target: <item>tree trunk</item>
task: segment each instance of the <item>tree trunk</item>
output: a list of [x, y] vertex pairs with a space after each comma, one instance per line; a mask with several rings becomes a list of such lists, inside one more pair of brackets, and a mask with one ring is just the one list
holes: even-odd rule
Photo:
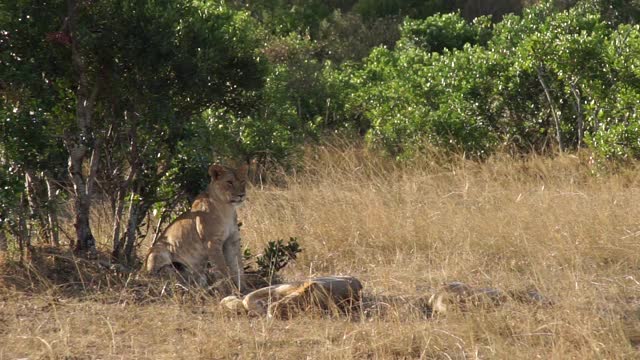
[[536, 67], [538, 78], [543, 88], [546, 97], [549, 104], [550, 110], [555, 123], [556, 132], [556, 136], [559, 148], [560, 153], [564, 152], [562, 142], [560, 125], [560, 121], [554, 105], [553, 101], [551, 97], [550, 91], [545, 82], [543, 76], [542, 70], [542, 66]]
[[126, 194], [131, 191], [131, 184], [137, 172], [137, 168], [131, 168], [125, 180], [119, 184], [118, 190], [116, 195], [114, 211], [114, 219], [112, 241], [113, 246], [111, 255], [113, 260], [117, 260], [120, 259], [121, 252], [123, 245], [120, 234]]
[[[120, 229], [121, 225], [119, 224], [118, 227], [118, 237], [116, 240], [114, 237], [113, 250], [111, 253], [111, 257], [116, 261], [121, 262], [126, 262], [125, 256], [122, 252], [122, 250], [127, 241], [127, 236], [129, 229], [129, 225], [124, 233], [120, 236]], [[129, 211], [127, 215], [128, 220], [127, 224], [131, 223], [131, 216], [133, 212], [133, 208], [134, 204], [133, 201], [134, 195], [132, 191], [131, 195], [131, 199], [129, 202]], [[124, 197], [121, 204], [124, 209]], [[121, 223], [123, 222], [121, 221], [118, 222]]]
[[74, 190], [75, 220], [76, 240], [75, 247], [75, 251], [79, 253], [96, 253], [95, 239], [92, 234], [89, 215], [90, 215], [91, 199], [90, 187], [88, 186], [89, 180], [93, 181], [90, 176], [86, 183], [82, 174], [82, 166], [86, 151], [83, 146], [70, 150], [69, 169]]
[[91, 228], [89, 224], [89, 212], [91, 208], [91, 198], [87, 192], [87, 188], [81, 173], [83, 155], [74, 155], [72, 154], [69, 159], [69, 171], [73, 185], [75, 199], [74, 200], [76, 239], [75, 251], [79, 252], [92, 251], [96, 250], [95, 240], [91, 232]]
[[56, 196], [50, 176], [45, 175], [45, 180], [47, 188], [47, 194], [48, 198], [47, 207], [47, 216], [49, 228], [50, 244], [53, 246], [59, 246], [59, 228], [58, 224], [57, 211]]
[[[95, 254], [96, 250], [95, 239], [92, 234], [89, 219], [93, 186], [98, 166], [100, 145], [97, 141], [93, 144], [93, 133], [91, 129], [91, 123], [93, 111], [99, 88], [97, 85], [90, 89], [90, 82], [88, 69], [80, 52], [77, 39], [74, 35], [76, 4], [75, 0], [68, 0], [68, 29], [72, 39], [71, 46], [72, 68], [78, 80], [76, 92], [76, 117], [77, 132], [72, 136], [66, 136], [65, 144], [69, 153], [69, 171], [74, 188], [75, 222], [76, 237], [75, 252]], [[93, 145], [89, 173], [85, 181], [82, 170], [82, 166], [88, 154], [90, 145]]]
[[577, 116], [577, 132], [578, 142], [577, 146], [579, 150], [581, 147], [584, 135], [584, 120], [582, 108], [581, 103], [581, 99], [580, 92], [573, 81], [570, 85], [570, 89], [573, 96], [574, 96]]
[[133, 194], [132, 194], [130, 203], [128, 221], [126, 233], [122, 242], [124, 242], [124, 252], [122, 255], [123, 260], [125, 260], [128, 265], [132, 263], [135, 256], [135, 247], [136, 231], [138, 223], [138, 219], [140, 207], [140, 202], [134, 202], [134, 198]]
[[0, 228], [0, 252], [6, 252], [8, 249], [8, 244], [6, 236], [5, 231], [1, 226]]
[[36, 186], [34, 183], [34, 176], [31, 171], [27, 170], [25, 173], [25, 182], [24, 184], [26, 196], [26, 200], [28, 211], [28, 219], [31, 221], [27, 221], [27, 227], [31, 223], [36, 219], [37, 219], [42, 228], [43, 223], [40, 212], [40, 205], [36, 193]]
[[[120, 187], [118, 196], [116, 210], [119, 214], [115, 221], [113, 239], [114, 245], [112, 255], [113, 258], [120, 261], [128, 262], [129, 254], [130, 249], [128, 245], [128, 240], [131, 233], [132, 220], [134, 221], [133, 234], [135, 236], [135, 229], [137, 224], [137, 220], [131, 217], [137, 217], [137, 206], [134, 202], [134, 196], [136, 192], [133, 188], [134, 181], [138, 173], [140, 164], [138, 155], [137, 140], [137, 117], [134, 115], [129, 117], [128, 112], [124, 112], [124, 119], [129, 122], [129, 138], [130, 148], [128, 160], [130, 165], [130, 170], [128, 175], [124, 182]], [[128, 223], [124, 234], [120, 236], [121, 218], [125, 200], [124, 199], [128, 192], [131, 192], [131, 198], [129, 202]], [[125, 248], [124, 255], [121, 251]]]
[[124, 251], [124, 256], [128, 264], [132, 264], [136, 254], [135, 249], [136, 231], [138, 224], [138, 218], [140, 211], [140, 204], [135, 204], [131, 213], [127, 230], [127, 236], [126, 243]]
[[124, 204], [125, 200], [124, 198], [126, 194], [123, 186], [121, 186], [118, 191], [116, 195], [114, 213], [114, 220], [112, 238], [112, 259], [116, 260], [119, 258], [121, 249], [120, 232], [122, 216], [124, 208]]
[[[149, 203], [143, 201], [132, 204], [126, 235], [126, 242], [123, 256], [128, 264], [133, 264], [136, 258], [136, 251], [140, 244], [136, 241], [138, 238], [137, 234], [139, 233], [138, 228], [142, 218], [147, 214], [151, 205], [150, 201]], [[148, 233], [149, 229], [147, 229], [145, 235]]]
[[49, 231], [45, 216], [40, 199], [38, 197], [39, 190], [38, 185], [37, 178], [32, 171], [28, 170], [24, 174], [24, 186], [27, 197], [27, 202], [29, 209], [29, 225], [32, 226], [35, 221], [37, 223], [40, 231], [37, 234], [39, 239], [48, 238]]
[[18, 228], [16, 232], [17, 237], [18, 241], [18, 245], [20, 254], [20, 263], [24, 260], [25, 251], [29, 249], [31, 245], [30, 242], [30, 235], [28, 229], [28, 225], [26, 220], [27, 216], [27, 211], [25, 203], [27, 202], [23, 195], [21, 195], [20, 208], [19, 215]]

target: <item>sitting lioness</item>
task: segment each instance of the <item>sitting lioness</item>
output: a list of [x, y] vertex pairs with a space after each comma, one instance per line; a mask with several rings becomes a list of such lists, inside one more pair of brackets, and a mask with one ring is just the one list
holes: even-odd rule
[[197, 196], [189, 211], [180, 216], [168, 226], [151, 248], [146, 260], [146, 270], [151, 273], [156, 273], [163, 269], [170, 267], [180, 270], [185, 270], [204, 279], [209, 266], [213, 265], [223, 278], [231, 279], [239, 288], [243, 287], [243, 269], [239, 230], [236, 209], [245, 199], [245, 193], [248, 166], [246, 164], [237, 169], [222, 166], [215, 164], [208, 169], [211, 180], [206, 191]]
[[270, 318], [290, 318], [297, 312], [302, 312], [312, 309], [348, 313], [360, 306], [361, 301], [362, 283], [357, 279], [350, 276], [331, 276], [314, 278], [305, 281], [293, 282], [265, 287], [254, 291], [241, 298], [234, 296], [229, 296], [221, 300], [221, 305], [228, 309], [237, 313], [246, 313], [256, 315], [266, 315]]

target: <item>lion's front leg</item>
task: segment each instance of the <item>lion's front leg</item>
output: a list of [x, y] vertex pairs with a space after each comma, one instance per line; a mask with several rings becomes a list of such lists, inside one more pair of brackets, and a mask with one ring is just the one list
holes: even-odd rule
[[234, 283], [241, 291], [245, 288], [243, 263], [243, 259], [241, 249], [240, 235], [237, 231], [232, 234], [229, 237], [225, 242], [223, 246], [223, 251], [226, 263], [228, 265], [231, 278]]
[[173, 260], [170, 252], [165, 248], [159, 245], [157, 245], [152, 247], [146, 259], [145, 263], [145, 267], [146, 271], [152, 274], [157, 274], [159, 270], [167, 266], [172, 265]]
[[196, 217], [196, 229], [198, 236], [204, 245], [206, 257], [205, 268], [207, 263], [214, 266], [216, 271], [218, 271], [222, 276], [222, 278], [228, 278], [230, 275], [228, 266], [225, 259], [223, 251], [224, 239], [224, 232], [209, 227], [202, 215], [201, 216]]
[[213, 265], [217, 271], [221, 274], [223, 278], [229, 278], [231, 274], [224, 255], [223, 247], [224, 241], [220, 238], [214, 238], [206, 241], [207, 257], [208, 263]]

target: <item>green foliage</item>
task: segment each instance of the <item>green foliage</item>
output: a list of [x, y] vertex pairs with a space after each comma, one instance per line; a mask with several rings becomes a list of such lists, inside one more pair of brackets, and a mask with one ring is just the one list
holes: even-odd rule
[[354, 10], [368, 20], [388, 16], [409, 16], [415, 18], [423, 18], [434, 14], [454, 11], [457, 7], [456, 1], [432, 0], [360, 0], [354, 5]]
[[417, 47], [429, 52], [436, 52], [440, 53], [447, 49], [451, 50], [456, 49], [462, 49], [465, 44], [485, 44], [491, 36], [490, 21], [489, 17], [482, 17], [475, 19], [473, 23], [469, 23], [457, 13], [451, 13], [449, 14], [439, 14], [431, 16], [423, 20], [418, 20], [406, 19], [402, 25], [401, 30], [401, 38], [397, 45], [399, 49], [404, 49], [412, 47]]
[[619, 81], [612, 81], [602, 88], [599, 94], [602, 101], [589, 103], [586, 110], [592, 118], [594, 131], [590, 132], [585, 140], [600, 158], [616, 160], [627, 160], [640, 158], [640, 115], [637, 110], [637, 105], [640, 99], [640, 61], [638, 57], [640, 53], [640, 27], [636, 25], [622, 25], [606, 39], [606, 64], [610, 73]]
[[[73, 18], [68, 18], [67, 2], [56, 1], [38, 5], [17, 1], [3, 3], [0, 41], [0, 91], [1, 99], [0, 135], [8, 163], [23, 172], [52, 174], [60, 184], [67, 182], [65, 166], [68, 155], [68, 143], [80, 143], [90, 151], [97, 149], [101, 163], [97, 166], [99, 182], [109, 197], [131, 195], [137, 214], [128, 220], [134, 228], [154, 203], [173, 200], [175, 196], [201, 190], [193, 184], [202, 180], [203, 158], [209, 163], [214, 142], [203, 143], [196, 128], [202, 111], [214, 105], [236, 113], [251, 105], [254, 93], [262, 88], [265, 67], [259, 60], [256, 51], [261, 35], [260, 28], [247, 12], [232, 10], [222, 2], [109, 0], [93, 3], [76, 2]], [[90, 104], [90, 121], [81, 133], [78, 128], [79, 79], [87, 92], [95, 94], [95, 103]], [[171, 189], [160, 183], [166, 173], [175, 183]]]
[[256, 263], [258, 267], [258, 273], [262, 278], [271, 279], [276, 273], [282, 269], [291, 261], [295, 260], [297, 256], [302, 250], [299, 245], [297, 238], [291, 237], [285, 245], [284, 240], [280, 239], [276, 241], [269, 241], [262, 254], [256, 257]]
[[323, 65], [313, 56], [318, 45], [308, 37], [290, 33], [287, 37], [272, 38], [260, 52], [269, 62], [264, 78], [264, 87], [254, 94], [257, 106], [245, 108], [240, 114], [232, 112], [227, 108], [211, 108], [202, 115], [214, 143], [218, 145], [216, 153], [221, 156], [239, 155], [245, 158], [256, 158], [262, 163], [269, 161], [286, 162], [296, 151], [296, 147], [306, 139], [315, 137], [326, 110], [328, 96], [325, 82], [322, 76]]
[[618, 25], [626, 23], [637, 24], [640, 19], [640, 2], [637, 0], [598, 0], [603, 18], [608, 22], [614, 25]]
[[461, 50], [444, 50], [443, 54], [430, 53], [416, 47], [393, 51], [380, 48], [373, 51], [361, 71], [350, 71], [352, 83], [361, 84], [347, 101], [351, 109], [362, 109], [366, 117], [371, 120], [371, 128], [367, 136], [370, 141], [381, 145], [392, 154], [410, 156], [429, 143], [453, 150], [459, 150], [482, 156], [496, 141], [492, 131], [495, 126], [496, 115], [488, 104], [487, 92], [491, 90], [490, 74], [495, 70], [494, 59], [480, 46], [468, 46]]
[[638, 27], [631, 25], [622, 25], [616, 30], [602, 18], [602, 6], [596, 1], [583, 1], [565, 11], [558, 11], [551, 2], [545, 1], [524, 11], [521, 16], [509, 15], [492, 28], [485, 17], [469, 23], [456, 14], [438, 15], [422, 20], [406, 20], [402, 28], [402, 36], [394, 50], [376, 48], [361, 65], [346, 64], [331, 72], [330, 79], [346, 90], [338, 93], [342, 106], [342, 118], [370, 126], [367, 137], [372, 144], [380, 145], [391, 154], [403, 157], [416, 155], [426, 145], [464, 152], [468, 155], [485, 157], [498, 146], [511, 146], [522, 151], [543, 151], [559, 145], [562, 149], [577, 148], [586, 143], [600, 157], [624, 159], [637, 157], [636, 113], [632, 104], [638, 102], [637, 45]]
[[353, 0], [334, 0], [330, 1], [322, 0], [262, 0], [249, 5], [248, 8], [261, 22], [268, 29], [274, 34], [280, 36], [286, 36], [292, 33], [303, 33], [307, 32], [316, 33], [321, 21], [329, 16], [334, 10], [347, 9], [351, 7]]
[[382, 18], [366, 22], [361, 16], [352, 12], [346, 13], [335, 11], [332, 15], [321, 22], [319, 33], [317, 37], [318, 49], [317, 56], [328, 62], [339, 64], [349, 61], [360, 61], [368, 55], [372, 48], [379, 46], [393, 47], [400, 35], [399, 19], [394, 18]]

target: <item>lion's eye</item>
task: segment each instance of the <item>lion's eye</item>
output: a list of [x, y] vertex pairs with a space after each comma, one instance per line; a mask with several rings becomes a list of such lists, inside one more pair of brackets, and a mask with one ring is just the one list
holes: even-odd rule
[[227, 182], [228, 185], [233, 185], [233, 181], [230, 180], [228, 181]]

